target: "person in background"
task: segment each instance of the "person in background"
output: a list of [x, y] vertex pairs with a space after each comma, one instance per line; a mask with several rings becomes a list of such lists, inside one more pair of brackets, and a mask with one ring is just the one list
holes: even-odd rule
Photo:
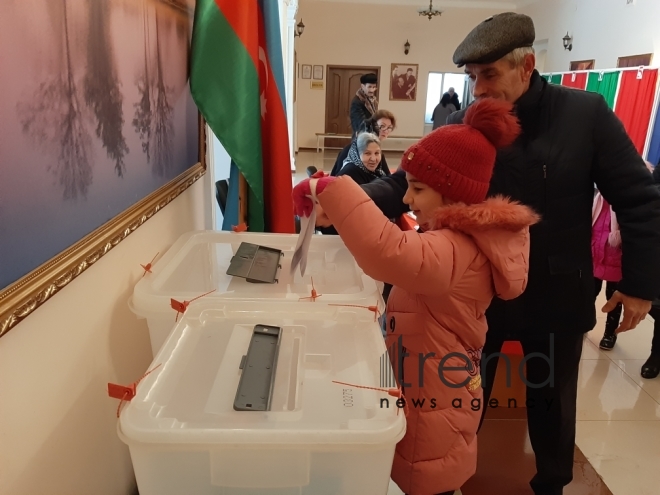
[[[406, 350], [406, 359], [389, 355], [405, 402], [407, 428], [404, 438], [397, 444], [390, 476], [404, 493], [411, 495], [451, 495], [475, 473], [477, 464], [477, 431], [481, 412], [470, 407], [456, 408], [457, 399], [464, 404], [482, 403], [479, 371], [479, 358], [488, 328], [484, 314], [496, 293], [505, 300], [515, 298], [523, 292], [527, 283], [530, 226], [539, 220], [531, 209], [502, 197], [486, 199], [497, 148], [510, 145], [521, 130], [512, 112], [513, 104], [487, 99], [471, 106], [462, 125], [447, 126], [424, 137], [405, 152], [401, 164], [409, 183], [404, 200], [413, 209], [425, 232], [403, 231], [387, 219], [359, 186], [343, 177], [307, 178], [293, 189], [293, 199], [297, 216], [309, 216], [317, 200], [337, 228], [342, 239], [366, 275], [394, 285], [387, 304], [387, 349], [401, 344]], [[437, 376], [443, 362], [452, 367], [451, 384]]]
[[370, 183], [374, 180], [390, 175], [389, 170], [385, 170], [382, 166], [381, 159], [381, 144], [377, 136], [371, 133], [363, 132], [358, 135], [354, 145], [349, 150], [349, 154], [337, 176], [341, 176], [346, 175], [352, 178], [356, 183], [361, 185]]
[[350, 119], [354, 138], [362, 128], [365, 122], [370, 119], [372, 115], [376, 113], [378, 109], [378, 101], [375, 95], [378, 80], [376, 74], [372, 73], [361, 75], [360, 81], [361, 85], [352, 100], [350, 107]]
[[416, 93], [416, 77], [414, 76], [414, 72], [412, 68], [408, 68], [406, 73], [405, 86], [405, 94], [407, 98], [411, 100], [415, 100]]
[[[396, 119], [393, 113], [387, 110], [382, 109], [377, 111], [370, 119], [365, 122], [363, 127], [358, 132], [366, 132], [376, 134], [382, 144], [396, 127]], [[339, 153], [335, 163], [330, 174], [332, 176], [337, 176], [344, 164], [344, 162], [348, 156], [350, 148], [356, 146], [356, 138], [354, 138], [349, 145], [345, 146]], [[381, 163], [386, 175], [390, 175], [390, 173], [385, 157], [381, 149]]]
[[450, 97], [450, 102], [455, 106], [457, 110], [461, 110], [461, 105], [458, 96], [455, 92], [455, 89], [452, 87], [450, 87], [447, 93]]
[[434, 130], [445, 125], [448, 117], [451, 114], [458, 110], [451, 102], [451, 97], [449, 93], [445, 93], [442, 97], [439, 103], [435, 108], [432, 115], [431, 119], [433, 123], [433, 130]]
[[[594, 301], [602, 289], [603, 280], [606, 282], [606, 299], [611, 299], [622, 277], [621, 268], [621, 236], [615, 213], [609, 204], [603, 197], [598, 190], [595, 190], [594, 201], [592, 209], [592, 237], [591, 242], [595, 290], [594, 295]], [[622, 309], [621, 304], [617, 304], [607, 315], [604, 335], [600, 342], [599, 347], [604, 350], [612, 350], [617, 338], [615, 331], [619, 325]]]
[[406, 92], [406, 81], [404, 75], [399, 75], [393, 80], [392, 85], [392, 98], [398, 100], [403, 100], [408, 99]]
[[[654, 321], [654, 328], [650, 356], [642, 366], [640, 373], [643, 378], [648, 379], [655, 379], [660, 373], [660, 296], [653, 301], [649, 314]], [[618, 322], [621, 311], [618, 307], [608, 314], [606, 325], [605, 333], [599, 345], [600, 349], [610, 350], [616, 345], [617, 336], [614, 331], [618, 326]], [[660, 188], [660, 167], [653, 167], [652, 164], [646, 161], [647, 168], [651, 171], [655, 184]], [[608, 281], [606, 294], [608, 298], [612, 297]], [[618, 251], [619, 263], [619, 276], [620, 274], [620, 259], [621, 253], [619, 247]], [[618, 314], [613, 317], [610, 323], [610, 316], [618, 309]], [[611, 224], [616, 226], [616, 219]], [[594, 258], [594, 266], [596, 266], [596, 258]], [[616, 283], [613, 288], [616, 290]]]

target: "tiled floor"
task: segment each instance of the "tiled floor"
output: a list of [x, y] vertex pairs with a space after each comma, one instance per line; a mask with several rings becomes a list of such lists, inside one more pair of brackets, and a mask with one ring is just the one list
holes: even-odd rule
[[[597, 346], [604, 329], [604, 317], [600, 316], [596, 329], [587, 334], [582, 356], [578, 397], [578, 415], [574, 480], [565, 490], [566, 495], [660, 495], [660, 378], [645, 381], [640, 375], [640, 368], [649, 355], [654, 321], [649, 317], [636, 329], [620, 336], [614, 350], [607, 352], [599, 350]], [[529, 444], [523, 410], [510, 414], [489, 414], [479, 437], [479, 461], [478, 472], [462, 489], [463, 495], [532, 495], [527, 483], [534, 472], [534, 456]], [[310, 164], [330, 172], [338, 151], [328, 151], [324, 153], [300, 152], [296, 163], [296, 180], [305, 177], [305, 170]], [[388, 161], [394, 165], [400, 158], [400, 154], [387, 152]], [[392, 482], [388, 495], [401, 495], [401, 491]], [[605, 303], [601, 296], [598, 307]]]

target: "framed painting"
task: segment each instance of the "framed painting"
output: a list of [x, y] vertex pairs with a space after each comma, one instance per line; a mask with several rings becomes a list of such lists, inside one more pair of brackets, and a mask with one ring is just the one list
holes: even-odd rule
[[391, 68], [390, 93], [390, 101], [416, 101], [417, 90], [418, 64], [400, 64], [392, 63]]
[[574, 61], [570, 62], [569, 69], [572, 73], [574, 71], [595, 70], [595, 60], [583, 60], [581, 61]]
[[194, 104], [187, 84], [194, 0], [27, 0], [8, 4], [9, 15], [0, 16], [0, 59], [4, 60], [0, 78], [0, 176], [0, 337], [66, 286], [205, 173], [205, 125]]
[[619, 57], [617, 61], [617, 68], [634, 68], [644, 66], [650, 66], [653, 58], [653, 53], [648, 54], [636, 55], [631, 56]]

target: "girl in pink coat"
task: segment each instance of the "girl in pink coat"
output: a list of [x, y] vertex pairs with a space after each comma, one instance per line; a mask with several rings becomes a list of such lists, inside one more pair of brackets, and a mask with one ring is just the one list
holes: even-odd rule
[[409, 185], [404, 200], [414, 212], [424, 232], [402, 231], [387, 219], [358, 185], [348, 178], [327, 177], [307, 179], [294, 188], [294, 203], [298, 216], [310, 215], [315, 201], [320, 204], [360, 266], [369, 276], [393, 285], [387, 304], [387, 347], [404, 351], [390, 356], [395, 375], [406, 400], [407, 432], [396, 448], [391, 477], [409, 495], [451, 494], [473, 475], [476, 469], [477, 451], [476, 435], [483, 406], [479, 362], [487, 328], [485, 312], [493, 297], [512, 299], [524, 292], [527, 282], [530, 226], [539, 220], [529, 208], [500, 197], [486, 199], [498, 147], [510, 145], [519, 133], [519, 126], [508, 103], [489, 99], [474, 103], [467, 111], [463, 124], [445, 126], [434, 131], [406, 151], [400, 166], [405, 170]]

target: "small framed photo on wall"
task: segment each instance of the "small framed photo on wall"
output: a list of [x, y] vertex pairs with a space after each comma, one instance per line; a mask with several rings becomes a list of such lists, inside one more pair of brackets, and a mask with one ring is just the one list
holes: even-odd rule
[[570, 62], [569, 71], [574, 71], [595, 70], [595, 60], [584, 60], [582, 61], [574, 61]]
[[314, 65], [313, 68], [313, 79], [318, 80], [322, 80], [323, 78], [323, 65]]
[[301, 74], [302, 79], [311, 79], [312, 75], [312, 65], [303, 64], [302, 67], [302, 76]]
[[390, 95], [390, 101], [416, 101], [418, 70], [418, 64], [402, 64], [392, 63], [391, 68]]

